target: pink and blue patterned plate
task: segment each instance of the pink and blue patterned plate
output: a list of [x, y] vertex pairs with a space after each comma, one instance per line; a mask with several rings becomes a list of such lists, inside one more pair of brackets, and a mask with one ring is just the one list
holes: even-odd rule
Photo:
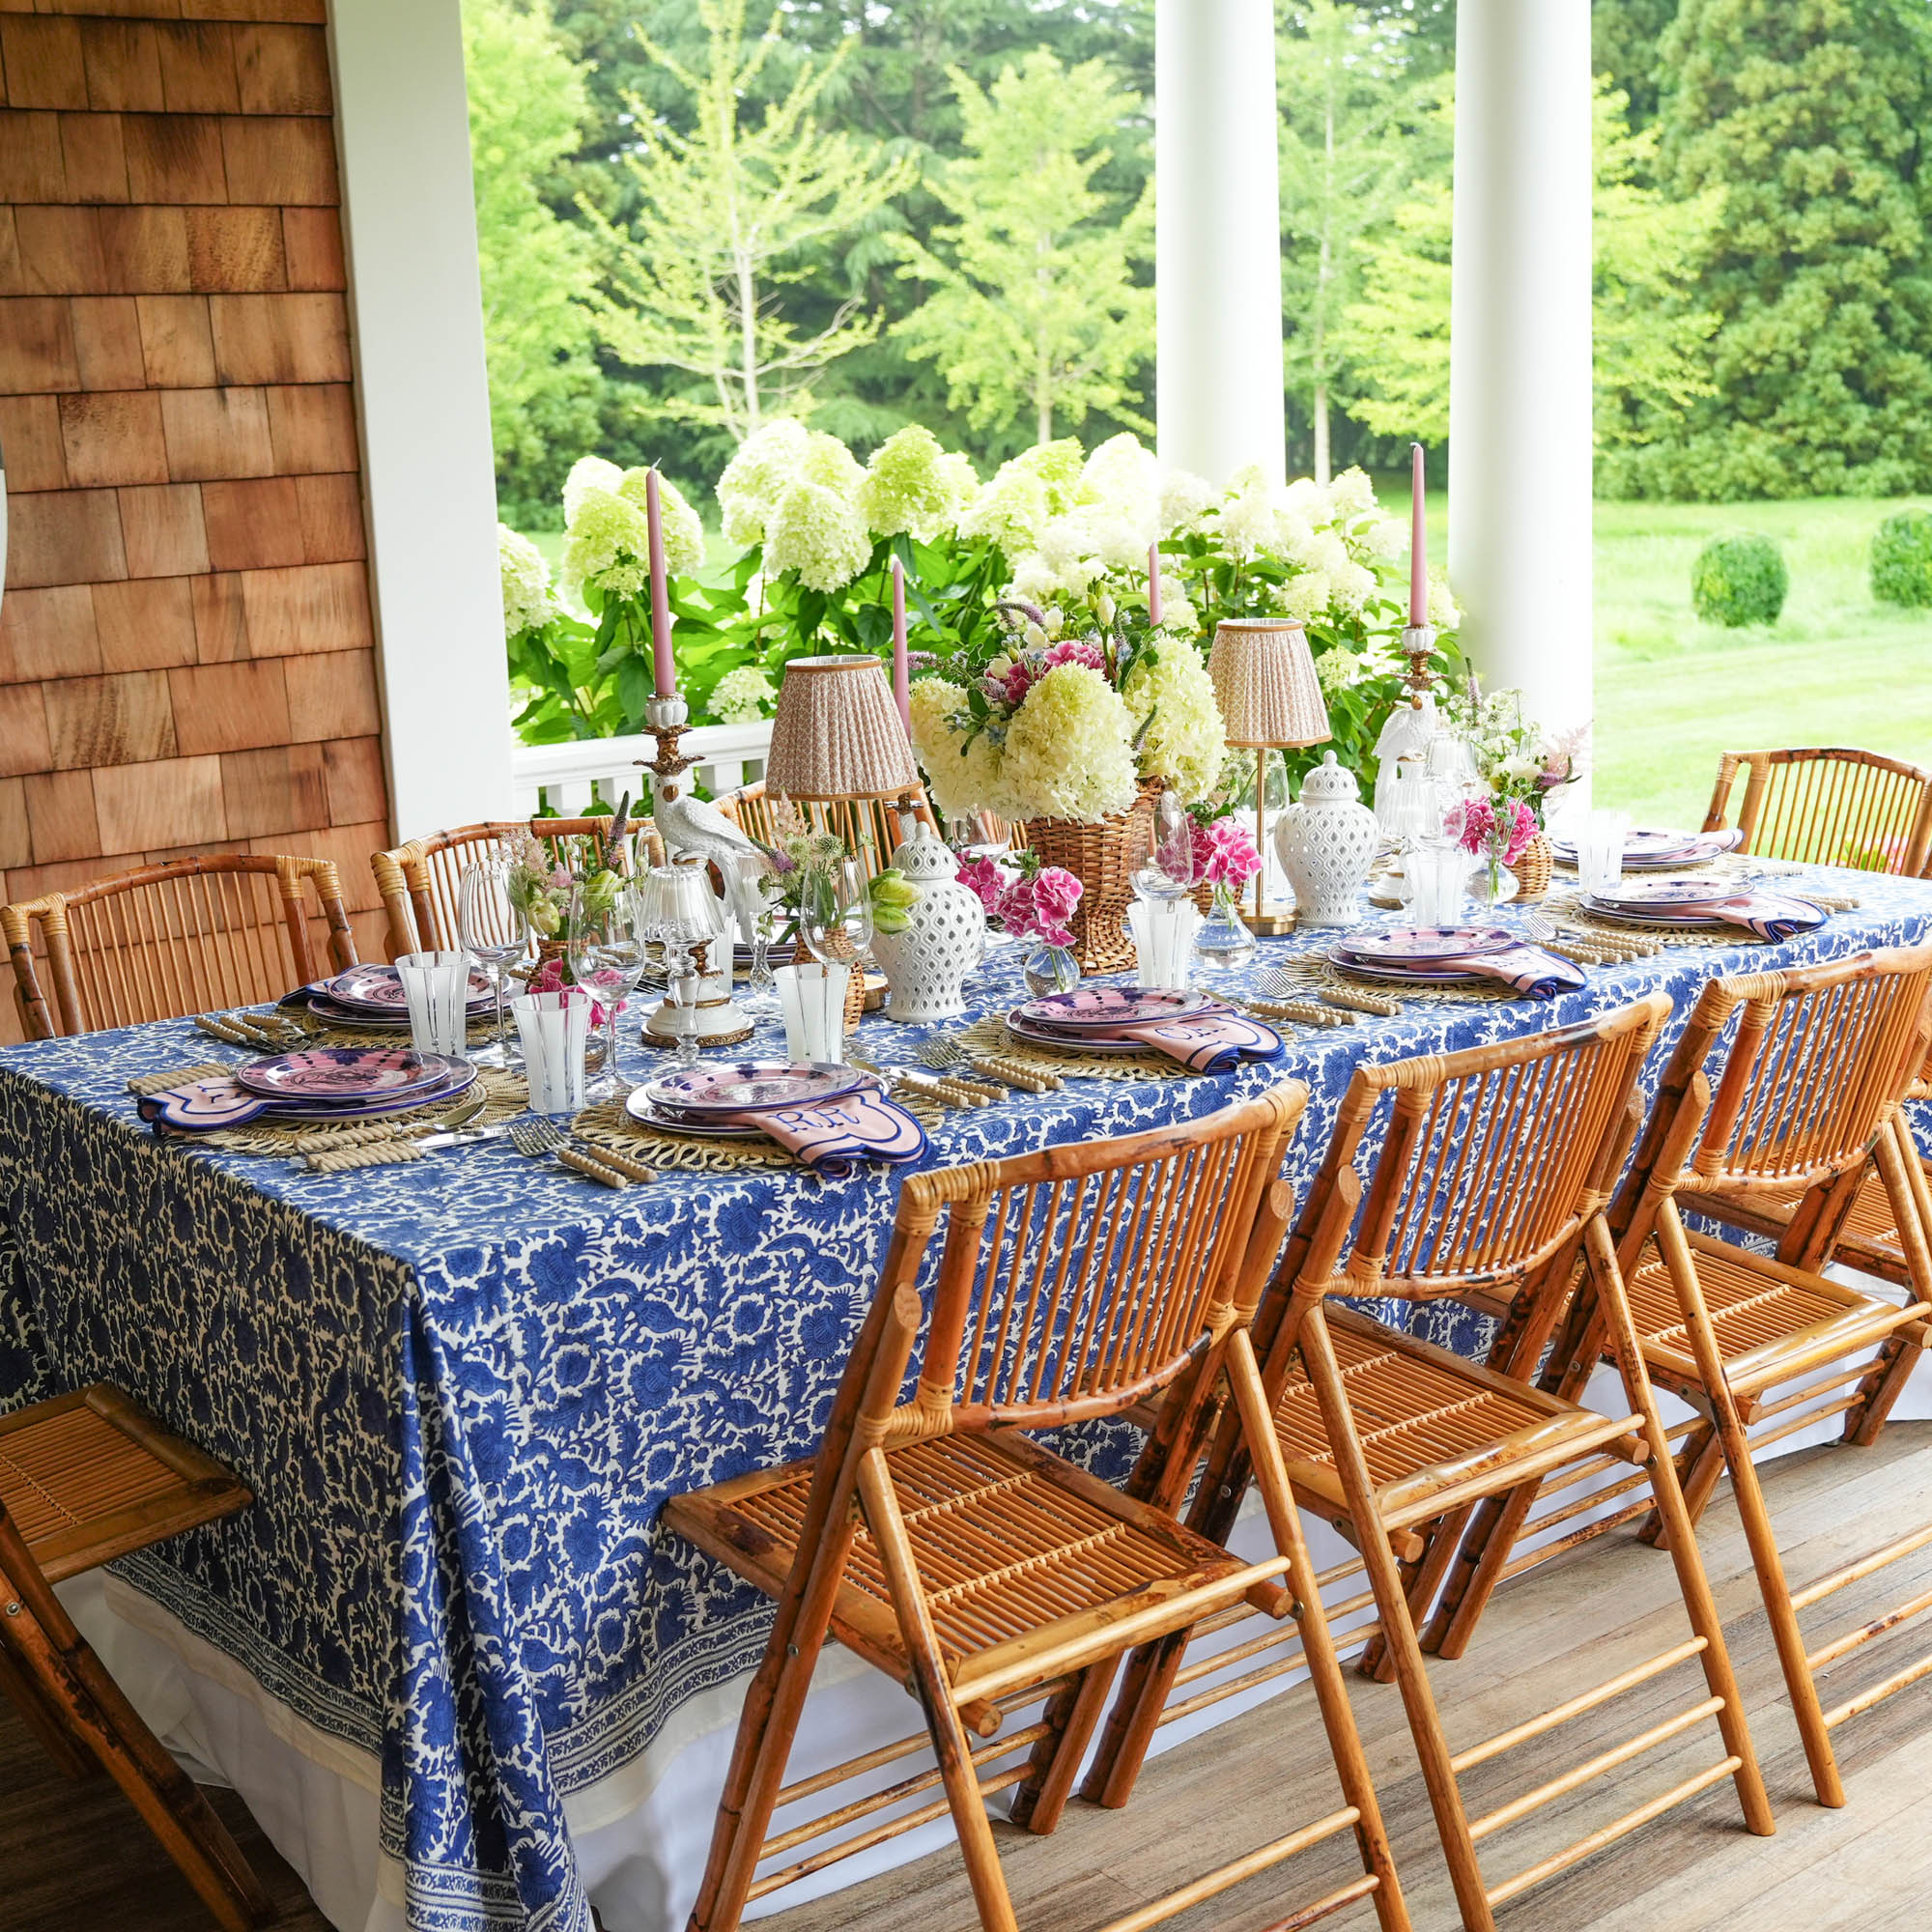
[[401, 1047], [321, 1047], [309, 1048], [243, 1065], [235, 1070], [234, 1079], [246, 1090], [270, 1099], [320, 1102], [397, 1097], [444, 1085], [453, 1061]]
[[1466, 926], [1445, 927], [1404, 926], [1379, 930], [1367, 929], [1346, 935], [1336, 943], [1336, 950], [1357, 961], [1391, 966], [1406, 964], [1443, 963], [1503, 951], [1520, 943], [1518, 936], [1502, 928]]

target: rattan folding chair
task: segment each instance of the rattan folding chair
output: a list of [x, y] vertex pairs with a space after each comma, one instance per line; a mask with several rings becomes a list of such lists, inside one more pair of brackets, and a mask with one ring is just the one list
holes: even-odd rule
[[[1604, 1209], [1629, 1139], [1640, 1067], [1671, 1006], [1662, 993], [1583, 1024], [1504, 1044], [1355, 1069], [1321, 1169], [1256, 1323], [1255, 1344], [1265, 1349], [1264, 1391], [1295, 1497], [1357, 1544], [1421, 1764], [1464, 1926], [1492, 1927], [1494, 1908], [1729, 1776], [1751, 1831], [1769, 1834], [1773, 1823], [1716, 1611], [1664, 1444], [1663, 1430], [1636, 1345]], [[1480, 1500], [1591, 1456], [1661, 1466], [1657, 1494], [1667, 1518], [1690, 1637], [1543, 1715], [1459, 1751], [1447, 1745], [1423, 1663], [1413, 1618], [1439, 1583], [1460, 1524]], [[1332, 1296], [1506, 1301], [1531, 1361], [1560, 1320], [1578, 1262], [1594, 1284], [1623, 1378], [1629, 1413], [1606, 1417], [1332, 1303]], [[1485, 1883], [1475, 1843], [1710, 1717], [1718, 1721], [1722, 1755], [1690, 1777], [1498, 1885]], [[1709, 1695], [1651, 1729], [1473, 1821], [1464, 1813], [1458, 1776], [1695, 1657]], [[1134, 1655], [1084, 1791], [1102, 1803], [1122, 1804], [1182, 1668], [1188, 1632]], [[1216, 1441], [1188, 1521], [1209, 1538], [1226, 1533], [1248, 1479], [1240, 1443], [1225, 1430]], [[1386, 1129], [1365, 1184], [1355, 1166], [1378, 1120]]]
[[[479, 860], [502, 851], [505, 839], [526, 828], [554, 851], [563, 840], [609, 834], [611, 819], [605, 816], [483, 822], [430, 835], [390, 850], [372, 853], [369, 864], [387, 917], [389, 959], [416, 951], [458, 948], [462, 872]], [[649, 819], [632, 819], [629, 829], [633, 844], [653, 835]]]
[[[799, 802], [799, 809], [816, 828], [837, 833], [850, 851], [859, 857], [867, 879], [889, 867], [902, 837], [896, 799], [841, 799], [829, 801]], [[718, 796], [717, 807], [753, 838], [768, 845], [777, 843], [777, 796], [769, 794], [763, 780]], [[916, 815], [921, 823], [937, 831], [937, 823], [923, 788], [918, 797]]]
[[[734, 1932], [748, 1902], [951, 1810], [982, 1925], [1014, 1932], [984, 1799], [1017, 1786], [1034, 1796], [1034, 1829], [1058, 1816], [1080, 1747], [1098, 1718], [1121, 1652], [1242, 1601], [1298, 1619], [1344, 1796], [1341, 1807], [1117, 1920], [1108, 1932], [1136, 1932], [1335, 1834], [1354, 1831], [1362, 1873], [1282, 1924], [1303, 1925], [1368, 1895], [1386, 1932], [1408, 1924], [1294, 1511], [1267, 1428], [1247, 1321], [1288, 1224], [1290, 1190], [1273, 1177], [1307, 1093], [1297, 1082], [1200, 1121], [1142, 1134], [914, 1176], [905, 1180], [876, 1298], [844, 1374], [816, 1460], [747, 1475], [669, 1503], [668, 1524], [779, 1601], [776, 1626], [747, 1700], [696, 1908], [694, 1932]], [[1212, 1394], [1224, 1379], [1252, 1444], [1276, 1552], [1250, 1564], [1180, 1525], [1171, 1489], [1119, 1491], [1034, 1443], [1026, 1432], [1112, 1416], [1162, 1389], [1176, 1482], [1197, 1464]], [[773, 1811], [861, 1777], [921, 1747], [913, 1739], [781, 1787], [817, 1656], [828, 1634], [908, 1688], [921, 1702], [937, 1768], [770, 1836]], [[999, 1739], [1005, 1716], [1046, 1696], [1050, 1717]], [[938, 1785], [943, 1799], [895, 1817], [891, 1809]], [[856, 1835], [814, 1853], [801, 1848], [847, 1826]]]
[[222, 1926], [236, 1932], [267, 1922], [271, 1906], [242, 1854], [198, 1789], [148, 1729], [63, 1608], [51, 1586], [168, 1537], [232, 1514], [250, 1503], [250, 1492], [226, 1470], [164, 1430], [123, 1393], [103, 1383], [0, 1418], [0, 1687], [63, 1773], [77, 1779], [106, 1769]]
[[[15, 978], [15, 998], [27, 1038], [46, 1038], [270, 1001], [318, 977], [306, 890], [312, 885], [335, 971], [357, 963], [355, 946], [336, 868], [329, 860], [286, 856], [213, 854], [145, 867], [34, 900], [0, 907], [0, 922]], [[43, 948], [52, 1002], [42, 988], [36, 943]]]
[[[1909, 876], [1922, 874], [1932, 851], [1932, 775], [1914, 765], [1855, 749], [1818, 748], [1723, 753], [1704, 830], [1717, 831], [1735, 825], [1744, 832], [1743, 849], [1755, 855]], [[1730, 817], [1740, 769], [1745, 773], [1744, 795]]]
[[[1699, 1410], [1677, 1456], [1677, 1475], [1693, 1520], [1728, 1468], [1819, 1802], [1842, 1805], [1845, 1796], [1829, 1735], [1837, 1724], [1932, 1671], [1930, 1653], [1870, 1690], [1825, 1711], [1816, 1673], [1932, 1604], [1931, 1592], [1808, 1652], [1796, 1614], [1932, 1541], [1931, 1523], [1793, 1592], [1788, 1586], [1751, 1457], [1775, 1441], [1842, 1413], [1845, 1442], [1871, 1443], [1932, 1334], [1932, 1253], [1926, 1246], [1922, 1170], [1900, 1148], [1899, 1103], [1924, 1058], [1932, 1015], [1932, 946], [1867, 953], [1821, 965], [1707, 984], [1667, 1068], [1656, 1108], [1611, 1215], [1644, 1357], [1653, 1378]], [[1870, 1160], [1876, 1166], [1904, 1252], [1910, 1290], [1904, 1306], [1864, 1293], [1802, 1263]], [[1457, 1655], [1524, 1523], [1526, 1491], [1473, 1528], [1445, 1596], [1443, 1655]], [[1804, 1199], [1776, 1258], [1685, 1228], [1682, 1210], [1734, 1218], [1735, 1203], [1785, 1197], [1795, 1186]], [[1601, 1323], [1579, 1301], [1548, 1379], [1562, 1392], [1579, 1386], [1598, 1357]], [[1667, 1542], [1675, 1530], [1653, 1520], [1646, 1536]], [[1714, 1096], [1706, 1063], [1723, 1050]]]

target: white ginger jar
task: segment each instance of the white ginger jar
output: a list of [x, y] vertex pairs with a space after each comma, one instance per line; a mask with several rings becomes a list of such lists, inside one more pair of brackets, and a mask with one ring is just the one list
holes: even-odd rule
[[1297, 926], [1351, 926], [1359, 921], [1359, 892], [1369, 876], [1379, 844], [1380, 829], [1374, 811], [1361, 802], [1355, 774], [1338, 764], [1331, 751], [1304, 780], [1298, 803], [1281, 815], [1274, 830], [1275, 853], [1294, 891]]
[[957, 880], [957, 865], [952, 852], [930, 829], [922, 826], [894, 855], [894, 864], [919, 891], [918, 900], [909, 907], [906, 929], [895, 933], [874, 932], [871, 951], [888, 983], [887, 1017], [900, 1023], [928, 1023], [959, 1016], [967, 1010], [961, 990], [963, 980], [980, 965], [984, 948], [987, 916], [976, 893]]

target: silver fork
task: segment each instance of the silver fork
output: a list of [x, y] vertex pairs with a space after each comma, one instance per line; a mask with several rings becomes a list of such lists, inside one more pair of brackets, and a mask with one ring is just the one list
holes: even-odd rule
[[509, 1137], [516, 1151], [529, 1158], [540, 1159], [559, 1151], [569, 1144], [566, 1136], [550, 1121], [537, 1117], [513, 1122], [509, 1129]]

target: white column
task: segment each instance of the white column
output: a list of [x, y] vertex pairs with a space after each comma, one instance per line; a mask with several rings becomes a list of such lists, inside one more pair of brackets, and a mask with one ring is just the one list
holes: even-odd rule
[[496, 532], [496, 497], [459, 0], [333, 0], [329, 9], [353, 331], [392, 814], [401, 838], [510, 813], [510, 736]]
[[1155, 110], [1158, 447], [1164, 461], [1220, 483], [1243, 466], [1259, 463], [1277, 481], [1285, 470], [1278, 147], [1274, 27], [1272, 0], [1156, 0]]
[[1554, 728], [1580, 724], [1592, 712], [1592, 128], [1589, 0], [1462, 0], [1458, 18], [1449, 490], [1449, 573], [1464, 613], [1463, 643], [1489, 686], [1522, 689], [1528, 715]]

